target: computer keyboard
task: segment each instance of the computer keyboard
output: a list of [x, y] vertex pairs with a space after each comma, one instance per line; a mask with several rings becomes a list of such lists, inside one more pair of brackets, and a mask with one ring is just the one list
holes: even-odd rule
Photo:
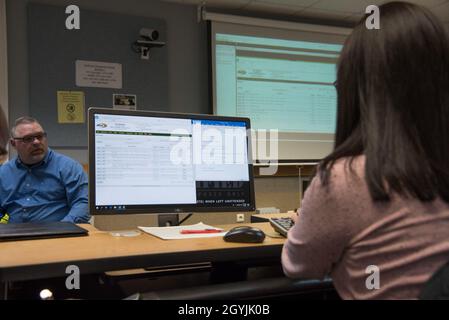
[[291, 218], [284, 217], [286, 218], [270, 218], [269, 220], [271, 225], [274, 229], [276, 231], [285, 237], [287, 237], [288, 230], [294, 225], [294, 220]]

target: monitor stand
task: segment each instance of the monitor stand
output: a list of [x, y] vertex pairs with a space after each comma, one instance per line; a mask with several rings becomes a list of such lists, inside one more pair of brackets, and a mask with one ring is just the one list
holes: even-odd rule
[[[178, 226], [180, 222], [179, 221], [179, 214], [175, 213], [171, 213], [167, 214], [158, 214], [158, 226], [161, 227], [174, 226]], [[113, 236], [122, 237], [131, 237], [136, 236], [141, 234], [141, 232], [137, 230], [124, 230], [122, 231], [113, 231], [109, 233]], [[185, 219], [181, 221], [182, 223]]]
[[133, 237], [138, 236], [142, 233], [138, 230], [122, 230], [118, 231], [110, 231], [109, 234], [116, 237]]
[[[179, 214], [175, 213], [171, 213], [167, 214], [158, 214], [158, 227], [176, 226], [188, 219], [192, 214], [191, 213], [186, 216], [183, 220], [179, 221]], [[120, 237], [132, 237], [137, 236], [141, 234], [141, 231], [137, 230], [123, 230], [119, 231], [112, 231], [109, 233], [113, 236]]]
[[158, 214], [158, 225], [159, 227], [172, 226], [178, 226], [188, 219], [194, 214], [192, 213], [183, 213], [187, 215], [181, 220], [179, 220], [179, 214], [177, 213], [169, 213], [167, 214]]
[[158, 225], [159, 227], [172, 226], [178, 226], [179, 224], [179, 214], [172, 213], [174, 214], [158, 214]]

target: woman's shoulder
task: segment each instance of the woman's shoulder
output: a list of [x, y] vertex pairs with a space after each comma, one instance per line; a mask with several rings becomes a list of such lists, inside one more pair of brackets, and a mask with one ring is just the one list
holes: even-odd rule
[[337, 160], [332, 168], [331, 173], [340, 176], [346, 176], [350, 173], [351, 175], [355, 174], [360, 177], [364, 176], [365, 162], [366, 160], [365, 155], [360, 155], [353, 157], [345, 157]]
[[338, 159], [333, 165], [329, 173], [329, 185], [341, 187], [348, 184], [358, 183], [359, 182], [364, 181], [365, 171], [365, 160], [366, 160], [364, 155], [353, 157], [346, 157]]
[[326, 201], [330, 203], [346, 203], [348, 200], [351, 204], [356, 199], [364, 199], [369, 192], [364, 178], [365, 156], [358, 156], [351, 158], [341, 158], [335, 162], [331, 169], [326, 183], [324, 183], [319, 173], [315, 177], [307, 188], [305, 196], [308, 192], [310, 198], [321, 201]]

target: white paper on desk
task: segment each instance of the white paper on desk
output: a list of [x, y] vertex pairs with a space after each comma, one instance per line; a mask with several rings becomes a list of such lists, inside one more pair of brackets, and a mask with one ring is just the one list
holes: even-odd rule
[[138, 228], [143, 231], [150, 234], [165, 240], [181, 239], [200, 238], [219, 237], [223, 237], [226, 233], [226, 231], [218, 233], [212, 233], [190, 234], [181, 234], [181, 230], [196, 230], [215, 229], [219, 229], [212, 226], [205, 224], [201, 222], [193, 225], [189, 225], [166, 227], [145, 227], [139, 226]]

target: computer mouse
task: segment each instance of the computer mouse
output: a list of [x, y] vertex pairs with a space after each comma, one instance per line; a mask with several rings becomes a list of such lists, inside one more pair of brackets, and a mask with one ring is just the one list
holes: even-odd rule
[[233, 228], [226, 233], [223, 238], [225, 241], [230, 242], [253, 243], [260, 243], [264, 241], [265, 237], [265, 233], [260, 229], [254, 227], [246, 226], [239, 226]]

